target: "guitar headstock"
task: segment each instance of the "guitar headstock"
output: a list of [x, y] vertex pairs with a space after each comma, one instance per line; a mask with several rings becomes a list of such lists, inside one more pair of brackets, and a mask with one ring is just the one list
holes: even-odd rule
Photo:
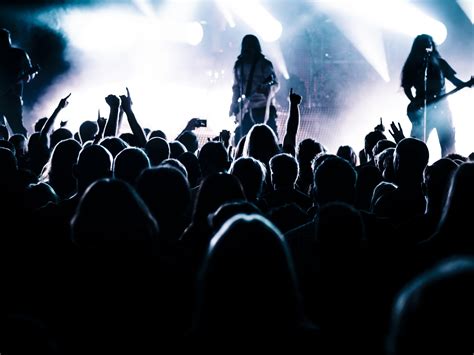
[[474, 84], [474, 76], [471, 76], [470, 80], [465, 83], [465, 86], [468, 87], [472, 87]]

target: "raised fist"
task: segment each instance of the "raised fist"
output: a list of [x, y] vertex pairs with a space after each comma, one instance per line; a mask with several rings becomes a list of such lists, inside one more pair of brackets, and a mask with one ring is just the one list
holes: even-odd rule
[[114, 108], [117, 107], [117, 109], [120, 105], [120, 99], [116, 95], [110, 94], [105, 98], [106, 103], [112, 108], [113, 106]]
[[290, 89], [289, 100], [291, 104], [299, 105], [300, 104], [302, 100], [302, 96], [299, 95], [293, 92], [293, 88]]

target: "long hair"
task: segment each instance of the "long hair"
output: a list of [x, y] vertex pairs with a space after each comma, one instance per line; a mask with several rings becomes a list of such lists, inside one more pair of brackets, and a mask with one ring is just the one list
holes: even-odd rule
[[252, 157], [262, 162], [267, 168], [271, 158], [275, 155], [281, 152], [278, 143], [278, 138], [272, 129], [267, 124], [255, 124], [247, 134], [244, 146], [243, 153], [243, 157]]
[[281, 233], [269, 220], [257, 214], [239, 214], [227, 220], [211, 240], [206, 258], [198, 278], [198, 306], [194, 321], [195, 330], [210, 334], [218, 333], [241, 337], [241, 340], [246, 341], [244, 335], [257, 334], [263, 335], [269, 331], [273, 334], [277, 331], [287, 331], [303, 323], [303, 315], [292, 258]]
[[248, 34], [243, 37], [241, 45], [241, 52], [238, 58], [237, 62], [249, 62], [253, 61], [257, 57], [263, 57], [262, 51], [260, 43], [258, 39], [255, 35]]
[[419, 34], [414, 40], [409, 54], [404, 64], [401, 75], [401, 87], [410, 87], [413, 85], [413, 81], [417, 71], [423, 64], [424, 59], [427, 52], [426, 49], [431, 47], [432, 51], [430, 57], [430, 64], [438, 66], [439, 64], [439, 60], [441, 57], [437, 49], [437, 47], [431, 35], [423, 34]]

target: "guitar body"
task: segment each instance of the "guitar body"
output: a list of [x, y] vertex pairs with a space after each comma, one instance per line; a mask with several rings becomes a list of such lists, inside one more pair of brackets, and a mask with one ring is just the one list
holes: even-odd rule
[[413, 125], [421, 123], [421, 122], [423, 118], [424, 109], [418, 105], [413, 102], [411, 102], [407, 107], [407, 115], [409, 119], [412, 124]]
[[38, 64], [34, 64], [30, 69], [23, 72], [17, 77], [15, 82], [12, 83], [8, 86], [1, 89], [0, 93], [0, 97], [2, 97], [12, 93], [14, 90], [15, 86], [19, 84], [23, 81], [27, 80], [30, 76], [38, 74], [40, 70], [40, 68]]
[[239, 109], [235, 116], [237, 126], [234, 131], [234, 142], [236, 146], [242, 136], [246, 135], [254, 124], [263, 123], [268, 123], [271, 125], [269, 118], [276, 116], [276, 109], [270, 105], [273, 96], [270, 93], [272, 85], [277, 84], [273, 77], [269, 77], [261, 84], [257, 88], [253, 94], [248, 97], [242, 96], [239, 100]]
[[[423, 100], [416, 99], [408, 104], [407, 109], [407, 115], [410, 121], [414, 125], [422, 123], [424, 112], [424, 104]], [[427, 100], [427, 105], [432, 105], [437, 103], [451, 95], [461, 90], [466, 87], [471, 87], [474, 83], [474, 77], [471, 76], [470, 80], [466, 82], [463, 86], [460, 86], [447, 93], [443, 94], [431, 99]]]

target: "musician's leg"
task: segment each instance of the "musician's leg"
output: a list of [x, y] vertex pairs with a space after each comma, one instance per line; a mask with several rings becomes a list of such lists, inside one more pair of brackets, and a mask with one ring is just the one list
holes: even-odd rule
[[23, 134], [26, 138], [27, 134], [27, 130], [23, 125], [23, 113], [22, 115], [23, 103], [21, 97], [12, 97], [9, 101], [4, 113], [11, 130], [15, 134]]
[[437, 124], [436, 127], [440, 145], [441, 149], [441, 156], [444, 157], [449, 154], [455, 152], [455, 129], [452, 120], [451, 112], [447, 103], [444, 103], [436, 107], [436, 119]]
[[[419, 139], [427, 143], [429, 137], [432, 131], [436, 126], [436, 114], [431, 107], [428, 107], [426, 117], [426, 130], [425, 132], [423, 112], [421, 109], [418, 113], [416, 119], [412, 121], [412, 127], [410, 135], [411, 137]], [[426, 133], [425, 140], [423, 138]]]
[[412, 138], [416, 138], [422, 140], [423, 140], [424, 131], [423, 122], [422, 120], [417, 120], [419, 121], [413, 121], [410, 135]]

